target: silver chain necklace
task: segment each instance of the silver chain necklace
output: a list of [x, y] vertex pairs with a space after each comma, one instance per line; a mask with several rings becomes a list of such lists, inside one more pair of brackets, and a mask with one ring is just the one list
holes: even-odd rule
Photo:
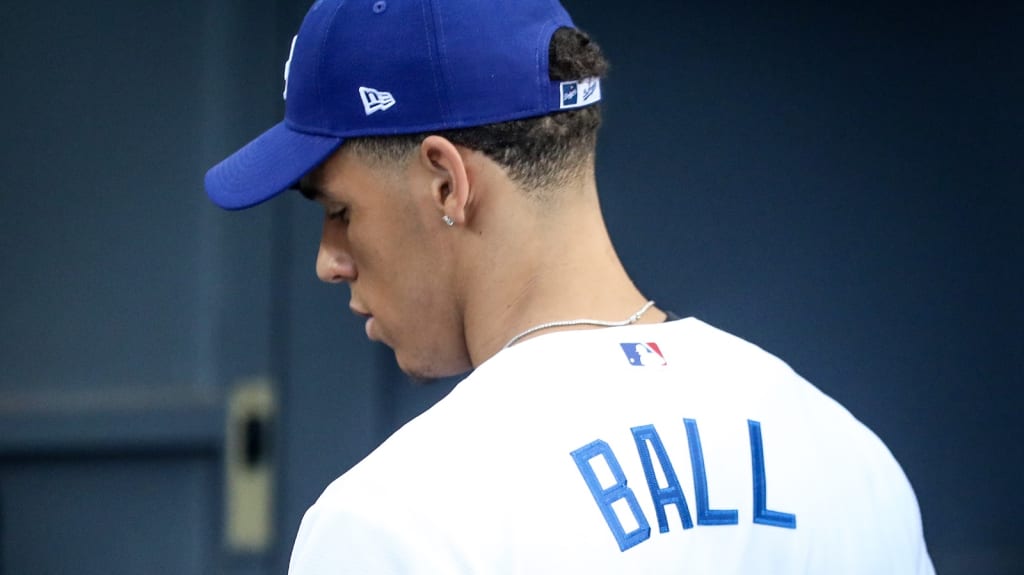
[[590, 325], [602, 327], [620, 327], [630, 325], [635, 323], [656, 303], [652, 300], [645, 303], [639, 310], [624, 320], [615, 322], [590, 319], [582, 319], [558, 321], [541, 324], [530, 328], [520, 333], [509, 340], [502, 349], [507, 349], [523, 338], [538, 331], [559, 327], [564, 327], [582, 325]]

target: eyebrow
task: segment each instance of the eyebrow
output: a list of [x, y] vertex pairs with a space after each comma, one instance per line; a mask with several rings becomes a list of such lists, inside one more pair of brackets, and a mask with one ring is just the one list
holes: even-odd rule
[[317, 187], [299, 182], [295, 187], [305, 198], [311, 201], [317, 201], [325, 197], [325, 195], [323, 191]]

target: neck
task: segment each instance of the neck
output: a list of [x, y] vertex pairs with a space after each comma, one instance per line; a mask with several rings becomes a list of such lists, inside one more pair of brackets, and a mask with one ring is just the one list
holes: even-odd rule
[[[489, 233], [481, 234], [480, 253], [472, 260], [484, 263], [463, 276], [474, 280], [472, 284], [465, 284], [463, 313], [466, 344], [474, 368], [501, 350], [511, 338], [534, 326], [550, 322], [590, 319], [606, 321], [623, 321], [638, 311], [647, 300], [631, 281], [614, 250], [602, 218], [593, 180], [560, 191], [559, 201], [540, 203], [528, 201], [519, 190], [497, 196], [507, 199], [480, 210], [480, 225], [487, 226]], [[519, 342], [555, 331], [573, 329], [601, 329], [594, 326], [572, 325], [555, 327], [526, 335]], [[665, 314], [655, 308], [648, 310], [638, 323], [664, 322]]]

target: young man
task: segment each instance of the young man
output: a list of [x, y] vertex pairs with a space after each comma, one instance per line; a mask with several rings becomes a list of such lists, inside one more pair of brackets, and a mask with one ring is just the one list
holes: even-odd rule
[[366, 317], [366, 335], [391, 347], [402, 370], [424, 378], [475, 370], [447, 398], [401, 430], [326, 490], [302, 521], [290, 564], [293, 575], [339, 573], [932, 573], [915, 497], [901, 469], [881, 442], [850, 414], [763, 350], [693, 319], [678, 319], [653, 304], [634, 286], [617, 258], [600, 213], [593, 164], [605, 59], [554, 0], [320, 0], [311, 8], [293, 46], [286, 72], [286, 120], [208, 172], [207, 189], [214, 202], [231, 209], [248, 207], [295, 186], [325, 208], [317, 272], [323, 281], [350, 285], [352, 312]]

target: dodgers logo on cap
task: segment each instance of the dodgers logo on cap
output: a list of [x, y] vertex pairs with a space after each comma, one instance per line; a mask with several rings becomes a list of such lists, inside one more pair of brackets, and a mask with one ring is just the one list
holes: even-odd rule
[[560, 83], [560, 92], [561, 96], [560, 109], [569, 109], [582, 107], [591, 105], [601, 100], [600, 82], [600, 78], [588, 78], [583, 80], [563, 82]]
[[640, 343], [634, 343], [621, 343], [620, 345], [628, 360], [631, 365], [640, 367], [657, 366], [665, 366], [667, 363], [657, 343], [652, 342]]

